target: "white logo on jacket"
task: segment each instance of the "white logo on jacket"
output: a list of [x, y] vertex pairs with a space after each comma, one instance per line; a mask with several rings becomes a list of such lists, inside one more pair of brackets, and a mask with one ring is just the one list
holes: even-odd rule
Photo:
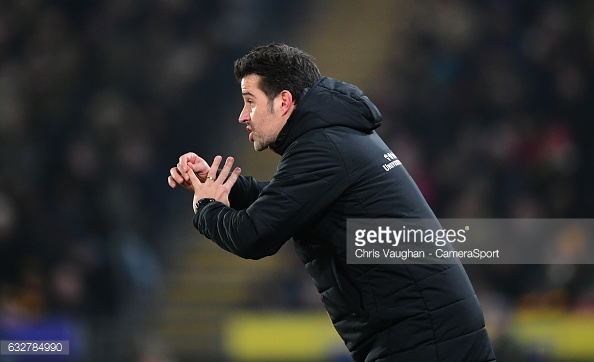
[[386, 153], [382, 156], [386, 159], [391, 162], [382, 165], [385, 171], [389, 171], [394, 168], [400, 165], [401, 165], [401, 161], [398, 160], [398, 159], [393, 152], [388, 152], [390, 153]]

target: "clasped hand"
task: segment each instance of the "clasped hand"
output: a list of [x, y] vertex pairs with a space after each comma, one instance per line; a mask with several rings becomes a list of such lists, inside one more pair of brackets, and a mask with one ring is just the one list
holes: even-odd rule
[[229, 176], [234, 162], [233, 157], [228, 157], [218, 177], [217, 172], [223, 157], [217, 155], [214, 159], [210, 167], [205, 160], [193, 153], [186, 153], [180, 157], [177, 166], [170, 169], [170, 175], [168, 178], [168, 183], [170, 187], [175, 188], [178, 184], [194, 192], [193, 203], [193, 207], [195, 212], [196, 203], [201, 199], [206, 198], [212, 198], [223, 203], [228, 206], [230, 205], [228, 198], [229, 193], [241, 172], [240, 168], [237, 166]]

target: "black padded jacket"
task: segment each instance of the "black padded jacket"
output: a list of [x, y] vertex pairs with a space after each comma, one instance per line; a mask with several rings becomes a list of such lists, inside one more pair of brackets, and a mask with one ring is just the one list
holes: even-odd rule
[[285, 242], [292, 238], [297, 253], [311, 276], [332, 321], [355, 361], [421, 361], [478, 362], [495, 360], [479, 303], [465, 271], [460, 264], [439, 265], [405, 264], [383, 265], [358, 265], [346, 263], [346, 218], [435, 218], [433, 213], [403, 165], [383, 168], [391, 151], [374, 130], [381, 124], [381, 115], [371, 101], [355, 86], [325, 77], [305, 92], [271, 149], [282, 156], [271, 182], [259, 182], [250, 177], [240, 176], [229, 196], [231, 208], [219, 202], [212, 202], [199, 209], [194, 218], [195, 228], [222, 248], [243, 258], [256, 259], [275, 254]]

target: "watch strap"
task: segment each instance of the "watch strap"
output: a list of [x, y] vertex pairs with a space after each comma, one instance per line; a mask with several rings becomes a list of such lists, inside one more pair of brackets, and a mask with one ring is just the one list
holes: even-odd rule
[[212, 198], [201, 198], [196, 204], [196, 212], [197, 214], [199, 210], [208, 204], [212, 202], [216, 202], [216, 199]]

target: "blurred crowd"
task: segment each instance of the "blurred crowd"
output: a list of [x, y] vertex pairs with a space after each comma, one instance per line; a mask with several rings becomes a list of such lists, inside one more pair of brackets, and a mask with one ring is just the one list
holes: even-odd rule
[[[233, 60], [255, 45], [277, 40], [299, 28], [294, 8], [307, 6], [305, 1], [109, 0], [92, 2], [71, 0], [0, 2], [0, 340], [52, 335], [58, 340], [85, 340], [73, 356], [93, 356], [98, 360], [115, 360], [129, 352], [120, 349], [156, 289], [176, 237], [179, 204], [189, 204], [185, 194], [169, 192], [165, 177], [179, 155], [191, 150], [206, 156], [215, 155], [217, 136], [234, 122], [217, 122], [222, 109], [229, 108], [229, 89], [237, 88], [231, 69]], [[393, 41], [392, 50], [372, 89], [366, 91], [385, 117], [379, 132], [410, 172], [439, 218], [591, 218], [594, 213], [594, 144], [591, 140], [594, 91], [594, 3], [588, 0], [572, 1], [535, 0], [435, 1], [404, 2], [407, 15]], [[570, 310], [594, 309], [593, 267], [589, 266], [469, 266], [469, 272], [490, 322], [521, 306], [562, 308]], [[319, 301], [300, 264], [287, 253], [280, 253], [291, 267], [270, 283], [259, 286], [251, 306], [287, 308], [320, 307]]]
[[[216, 140], [232, 122], [221, 122], [215, 117], [231, 98], [228, 90], [238, 88], [232, 72], [233, 60], [256, 44], [290, 30], [290, 11], [295, 1], [106, 0], [99, 1], [53, 0], [0, 1], [0, 339], [43, 339], [71, 340], [71, 358], [83, 360], [131, 360], [134, 332], [142, 329], [142, 318], [178, 238], [175, 225], [183, 221], [191, 227], [191, 219], [179, 219], [180, 204], [191, 208], [187, 195], [170, 191], [165, 179], [179, 156], [189, 150], [210, 156]], [[233, 95], [241, 102], [238, 92]]]
[[[444, 218], [587, 218], [594, 216], [594, 192], [591, 187], [594, 177], [591, 166], [594, 155], [594, 148], [591, 141], [592, 129], [594, 58], [594, 4], [588, 1], [525, 1], [447, 2], [435, 1], [410, 6], [410, 18], [404, 31], [397, 33], [393, 53], [374, 97], [386, 120], [380, 131], [406, 166], [438, 216]], [[539, 282], [533, 280], [522, 286], [523, 273], [514, 273], [507, 282], [491, 286], [508, 296], [518, 297]], [[489, 278], [485, 283], [494, 283], [496, 278]]]

